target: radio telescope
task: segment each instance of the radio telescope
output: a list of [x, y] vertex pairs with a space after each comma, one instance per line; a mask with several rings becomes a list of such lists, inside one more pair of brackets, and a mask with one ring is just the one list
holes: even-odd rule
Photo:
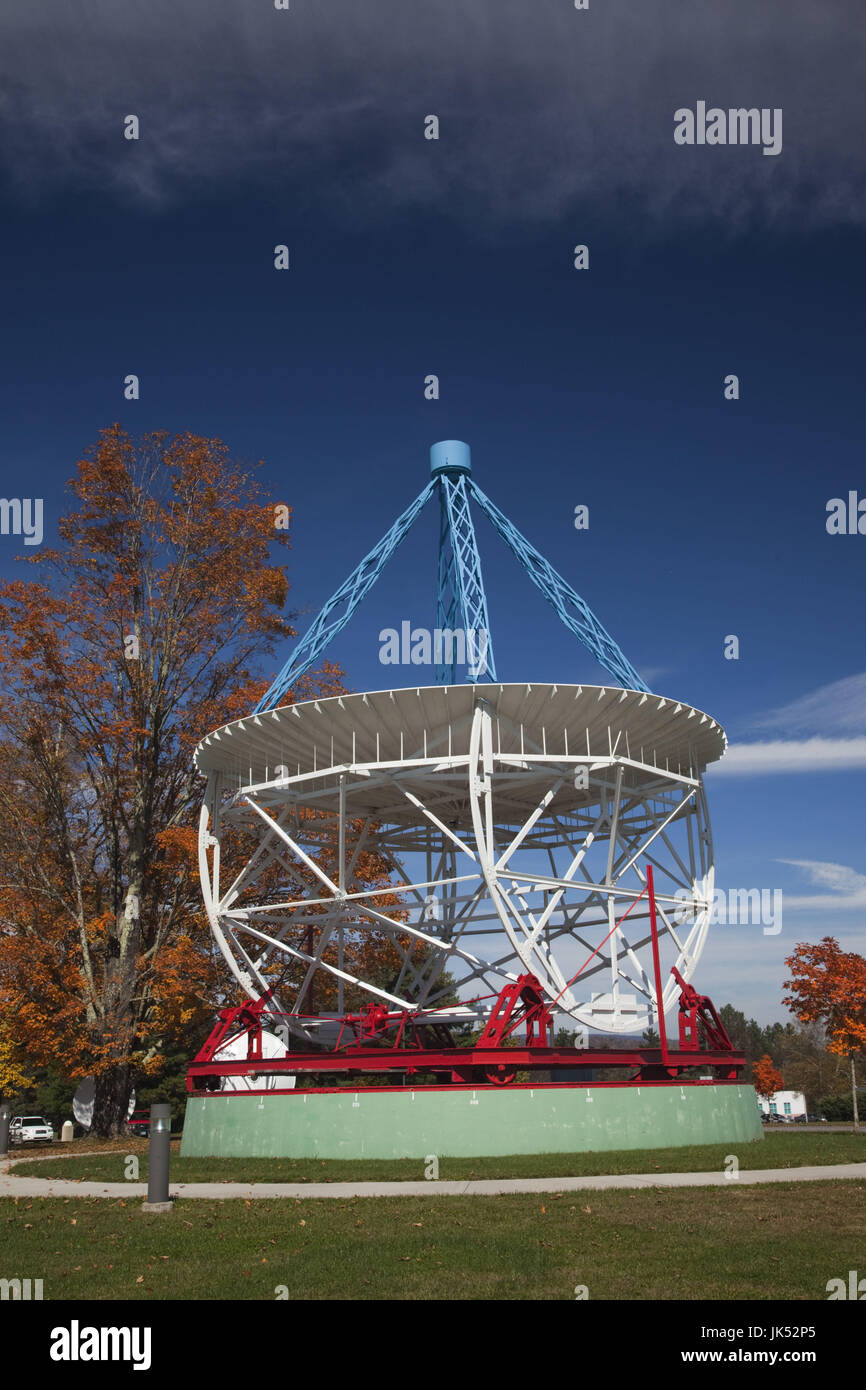
[[[726, 749], [725, 733], [713, 718], [681, 700], [652, 692], [587, 604], [475, 484], [465, 443], [434, 444], [429, 483], [325, 605], [254, 711], [204, 736], [194, 756], [206, 783], [199, 830], [200, 879], [210, 927], [244, 1002], [227, 1005], [188, 1071], [184, 1154], [386, 1158], [581, 1151], [750, 1140], [762, 1136], [754, 1089], [739, 1082], [745, 1059], [734, 1047], [714, 1006], [692, 983], [707, 935], [713, 899], [713, 849], [702, 774]], [[424, 684], [296, 701], [293, 691], [349, 620], [433, 495], [440, 503], [438, 591], [430, 677]], [[602, 668], [604, 684], [501, 678], [497, 671], [470, 504], [478, 506], [564, 624]], [[678, 1014], [678, 1039], [671, 1038], [665, 1016]]]
[[[702, 773], [725, 752], [725, 735], [715, 719], [683, 702], [651, 693], [587, 605], [472, 481], [467, 445], [449, 440], [431, 450], [431, 482], [329, 601], [255, 712], [208, 734], [196, 751], [197, 768], [207, 777], [199, 840], [202, 889], [211, 929], [235, 979], [253, 1001], [264, 998], [297, 1039], [322, 1041], [351, 1003], [368, 1000], [398, 1011], [424, 1010], [444, 1021], [482, 1021], [505, 985], [528, 973], [537, 978], [549, 1007], [581, 1029], [631, 1035], [655, 1026], [680, 995], [671, 967], [688, 983], [706, 940], [713, 894], [712, 844]], [[435, 684], [287, 703], [288, 691], [344, 626], [434, 491], [441, 505], [438, 620], [441, 630], [485, 633], [483, 677], [459, 683], [454, 650], [442, 652]], [[479, 505], [566, 625], [614, 677], [612, 686], [497, 681], [470, 499]], [[657, 999], [646, 893], [648, 864], [653, 868], [664, 991]], [[364, 941], [388, 942], [393, 970], [365, 969]], [[372, 857], [388, 872], [372, 882], [360, 872]]]

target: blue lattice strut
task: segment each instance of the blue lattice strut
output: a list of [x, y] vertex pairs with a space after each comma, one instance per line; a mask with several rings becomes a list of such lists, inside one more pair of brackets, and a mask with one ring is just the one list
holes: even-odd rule
[[348, 622], [355, 610], [378, 578], [386, 564], [435, 490], [432, 480], [394, 524], [377, 546], [373, 548], [325, 605], [306, 635], [293, 651], [288, 661], [254, 711], [258, 713], [274, 708], [299, 678], [316, 663], [323, 651]]
[[455, 683], [460, 649], [457, 638], [462, 633], [468, 680], [497, 680], [480, 559], [469, 504], [473, 497], [566, 626], [583, 643], [601, 665], [627, 688], [645, 692], [649, 689], [584, 601], [485, 495], [471, 477], [470, 448], [460, 441], [443, 441], [431, 447], [431, 481], [331, 597], [255, 709], [256, 715], [277, 707], [300, 678], [316, 664], [326, 647], [341, 632], [434, 492], [440, 493], [440, 522], [437, 600], [437, 627], [447, 640], [442, 640], [435, 679], [441, 683]]
[[455, 633], [463, 629], [467, 666], [470, 677], [497, 680], [480, 559], [470, 511], [467, 485], [470, 481], [469, 448], [458, 441], [447, 441], [431, 448], [431, 475], [439, 483], [441, 524], [440, 530], [438, 576], [437, 626], [441, 635], [441, 658], [437, 667], [437, 683], [456, 683], [458, 648]]
[[625, 688], [648, 692], [648, 688], [616, 643], [577, 593], [470, 479], [469, 486], [479, 505], [525, 569], [529, 576], [552, 605], [563, 623], [577, 636], [602, 666], [616, 677]]

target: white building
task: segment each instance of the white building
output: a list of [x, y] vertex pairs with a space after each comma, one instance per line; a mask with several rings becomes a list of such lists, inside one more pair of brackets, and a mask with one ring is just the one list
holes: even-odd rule
[[807, 1112], [806, 1101], [803, 1093], [789, 1090], [781, 1090], [776, 1092], [768, 1099], [758, 1095], [759, 1107], [763, 1115], [780, 1115], [793, 1119], [799, 1116], [805, 1116]]

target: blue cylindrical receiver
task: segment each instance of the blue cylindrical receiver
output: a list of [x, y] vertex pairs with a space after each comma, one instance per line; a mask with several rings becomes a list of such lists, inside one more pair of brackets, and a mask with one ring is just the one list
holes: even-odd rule
[[470, 447], [462, 441], [449, 440], [438, 442], [431, 446], [430, 453], [430, 470], [433, 477], [443, 474], [471, 474]]

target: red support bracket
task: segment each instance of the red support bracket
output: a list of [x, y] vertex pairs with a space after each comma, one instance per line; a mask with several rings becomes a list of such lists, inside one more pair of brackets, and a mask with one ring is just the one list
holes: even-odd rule
[[476, 1044], [476, 1048], [500, 1047], [523, 1021], [526, 1025], [526, 1046], [531, 1047], [546, 1047], [550, 1046], [549, 1033], [552, 1028], [552, 1015], [547, 1007], [539, 980], [533, 974], [525, 974], [503, 988], [496, 1002], [486, 1025]]
[[194, 1060], [196, 1063], [212, 1061], [229, 1037], [247, 1030], [247, 1061], [258, 1061], [262, 1060], [262, 1013], [273, 992], [269, 990], [256, 1001], [220, 1010], [217, 1023]]
[[679, 1014], [679, 1038], [681, 1051], [699, 1051], [702, 1040], [709, 1050], [734, 1052], [733, 1044], [710, 998], [697, 993], [693, 986], [685, 982], [676, 967], [672, 967], [672, 973], [680, 987]]

